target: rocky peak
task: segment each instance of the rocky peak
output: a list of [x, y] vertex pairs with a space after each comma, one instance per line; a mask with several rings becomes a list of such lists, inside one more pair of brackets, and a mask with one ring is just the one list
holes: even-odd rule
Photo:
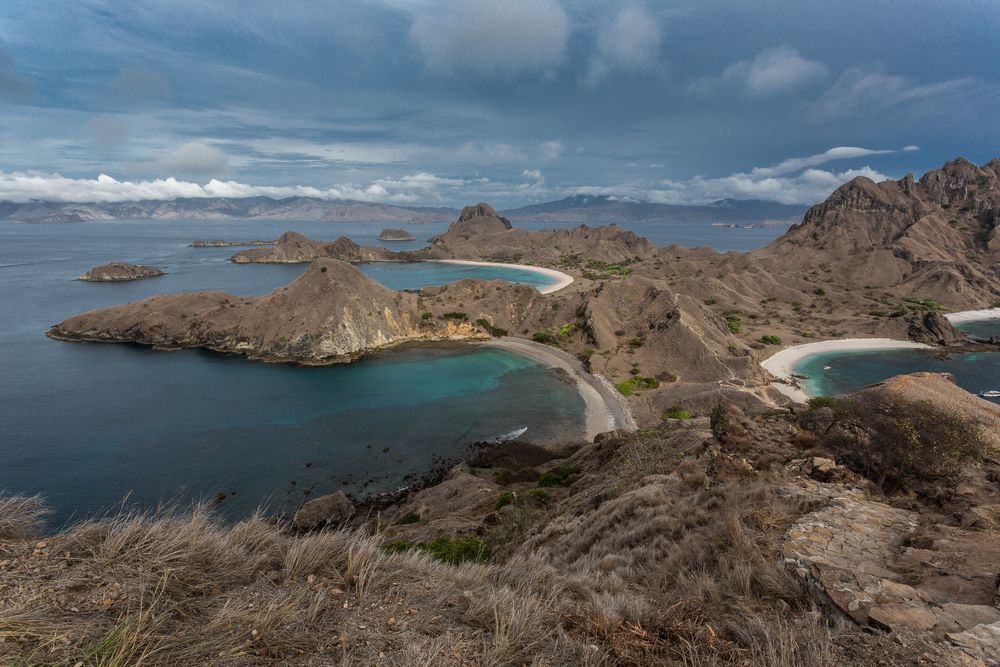
[[498, 215], [494, 208], [488, 204], [482, 202], [476, 205], [463, 207], [457, 222], [460, 223], [469, 221], [473, 219], [483, 217], [490, 218], [494, 218], [502, 222], [507, 230], [513, 228], [508, 219]]

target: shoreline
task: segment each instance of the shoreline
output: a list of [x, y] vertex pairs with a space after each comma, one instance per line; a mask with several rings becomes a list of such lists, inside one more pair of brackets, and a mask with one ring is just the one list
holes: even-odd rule
[[503, 337], [475, 343], [495, 347], [524, 355], [547, 366], [564, 370], [575, 380], [578, 392], [585, 402], [585, 438], [592, 442], [599, 433], [618, 430], [627, 431], [637, 430], [637, 425], [625, 398], [606, 380], [600, 376], [589, 373], [578, 359], [565, 352], [540, 343], [511, 337]]
[[763, 368], [781, 381], [771, 383], [771, 386], [794, 401], [804, 403], [810, 398], [809, 394], [802, 388], [794, 376], [796, 366], [805, 358], [829, 352], [907, 349], [931, 349], [929, 345], [908, 341], [884, 338], [847, 338], [845, 339], [835, 339], [791, 346], [777, 352], [760, 363]]
[[943, 314], [952, 324], [989, 320], [1000, 319], [1000, 307], [996, 308], [978, 310], [962, 311]]
[[560, 290], [571, 284], [575, 280], [572, 276], [557, 270], [529, 265], [506, 263], [451, 259], [437, 259], [433, 260], [424, 260], [461, 265], [478, 266], [499, 267], [515, 269], [522, 269], [531, 271], [554, 278], [558, 281], [551, 285], [536, 287], [541, 294], [549, 294]]

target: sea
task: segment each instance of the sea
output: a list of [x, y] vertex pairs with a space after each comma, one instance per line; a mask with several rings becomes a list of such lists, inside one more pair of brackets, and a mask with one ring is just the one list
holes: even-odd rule
[[[191, 248], [194, 239], [271, 240], [290, 229], [323, 241], [346, 235], [359, 243], [414, 250], [447, 228], [447, 223], [412, 224], [269, 220], [120, 220], [44, 225], [0, 222], [0, 481], [0, 494], [41, 494], [52, 509], [52, 528], [124, 508], [150, 510], [221, 499], [217, 512], [234, 519], [256, 510], [287, 513], [309, 498], [342, 489], [358, 498], [393, 492], [419, 483], [425, 475], [464, 456], [472, 442], [497, 440], [527, 427], [523, 437], [539, 443], [578, 439], [584, 432], [584, 405], [574, 386], [559, 374], [522, 355], [485, 346], [453, 344], [409, 346], [376, 354], [346, 366], [310, 367], [261, 363], [205, 351], [162, 352], [135, 345], [68, 343], [47, 339], [44, 332], [75, 313], [167, 293], [216, 289], [243, 296], [265, 294], [298, 278], [305, 265], [236, 265], [227, 260], [238, 248]], [[909, 369], [954, 371], [964, 387], [979, 390], [1000, 382], [998, 355], [957, 355], [948, 361], [892, 353], [892, 364], [855, 357], [824, 360], [817, 370], [802, 366], [824, 392], [842, 391]], [[551, 279], [526, 270], [437, 264], [366, 264], [359, 267], [387, 286], [400, 289], [447, 283], [466, 277], [500, 278], [542, 286]], [[624, 226], [658, 243], [746, 251], [768, 243], [784, 229], [728, 229], [697, 223], [638, 223]], [[165, 277], [124, 283], [86, 283], [76, 278], [90, 268], [111, 261], [125, 261], [163, 268]], [[403, 226], [418, 238], [411, 242], [377, 242], [381, 228]], [[532, 230], [570, 225], [529, 222], [518, 225]]]

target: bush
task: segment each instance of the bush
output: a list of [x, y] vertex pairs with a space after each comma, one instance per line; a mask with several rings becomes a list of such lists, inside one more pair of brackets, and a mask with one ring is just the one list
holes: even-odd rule
[[628, 341], [629, 347], [634, 349], [639, 348], [643, 346], [645, 341], [641, 338], [637, 337]]
[[580, 473], [580, 467], [572, 466], [562, 468], [544, 473], [538, 478], [538, 487], [567, 486], [569, 478]]
[[322, 266], [320, 269], [320, 272], [323, 273], [327, 272], [328, 268], [326, 266]]
[[453, 311], [442, 314], [442, 318], [448, 320], [458, 320], [463, 321], [468, 319], [468, 315], [464, 312], [458, 311]]
[[548, 503], [551, 499], [551, 493], [543, 488], [535, 488], [526, 492], [525, 495], [534, 499], [542, 503]]
[[495, 509], [499, 510], [513, 503], [515, 499], [515, 494], [509, 491], [502, 494], [498, 499], [495, 505]]
[[485, 329], [492, 337], [499, 337], [508, 335], [508, 330], [495, 326], [490, 322], [484, 318], [476, 319], [476, 324]]
[[397, 540], [383, 546], [383, 550], [389, 553], [400, 553], [408, 551], [417, 551], [426, 553], [437, 560], [450, 564], [456, 565], [466, 562], [487, 562], [491, 554], [489, 546], [484, 542], [474, 537], [458, 538], [450, 538], [440, 537], [428, 542], [417, 542], [405, 540]]
[[863, 400], [831, 399], [815, 399], [810, 402], [810, 411], [820, 407], [830, 407], [833, 411], [833, 421], [820, 432], [820, 444], [832, 451], [840, 462], [871, 480], [888, 494], [904, 491], [914, 491], [923, 495], [938, 495], [953, 488], [961, 476], [964, 466], [980, 460], [988, 445], [978, 425], [965, 417], [943, 409], [928, 401], [904, 401], [867, 397]]
[[686, 420], [692, 418], [692, 414], [679, 405], [675, 405], [667, 409], [662, 415], [662, 419], [679, 419]]
[[734, 334], [739, 334], [742, 330], [742, 324], [740, 316], [735, 314], [729, 314], [725, 316], [726, 325], [729, 331]]
[[653, 378], [637, 375], [615, 385], [619, 392], [626, 396], [632, 395], [636, 391], [648, 389], [654, 389], [659, 387], [660, 383], [657, 379]]
[[536, 332], [531, 339], [536, 342], [551, 345], [558, 346], [558, 339], [550, 333], [546, 332]]
[[827, 294], [826, 293], [825, 289], [821, 287], [816, 287], [818, 288], [814, 289], [814, 294], [818, 296], [824, 296]]
[[420, 521], [420, 516], [416, 513], [411, 511], [403, 515], [397, 522], [398, 525], [407, 525], [417, 523]]
[[709, 298], [704, 300], [705, 305], [714, 305], [718, 303], [718, 300], [715, 298]]
[[776, 335], [762, 335], [759, 340], [762, 343], [769, 345], [780, 345], [781, 341], [780, 337]]
[[423, 320], [428, 320], [432, 318], [434, 314], [428, 311], [429, 312], [423, 312], [421, 316], [422, 321]]

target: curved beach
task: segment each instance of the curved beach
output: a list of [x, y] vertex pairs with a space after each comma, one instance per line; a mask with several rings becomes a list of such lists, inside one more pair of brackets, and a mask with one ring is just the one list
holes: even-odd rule
[[761, 362], [762, 367], [781, 381], [772, 383], [773, 387], [793, 400], [799, 402], [805, 402], [810, 397], [800, 386], [794, 377], [795, 367], [805, 358], [819, 354], [831, 352], [930, 348], [926, 344], [909, 341], [884, 338], [850, 338], [815, 342], [787, 347]]
[[964, 311], [945, 314], [945, 317], [953, 324], [985, 320], [1000, 319], [1000, 308]]
[[527, 270], [551, 277], [556, 279], [557, 283], [550, 285], [537, 288], [543, 294], [547, 294], [555, 292], [564, 288], [571, 284], [575, 280], [572, 276], [557, 270], [529, 265], [507, 263], [489, 262], [468, 260], [443, 259], [430, 261], [460, 265], [498, 267]]
[[493, 346], [527, 356], [548, 366], [566, 371], [576, 382], [578, 390], [585, 403], [586, 439], [592, 442], [599, 433], [616, 430], [631, 431], [637, 430], [638, 426], [625, 399], [610, 382], [600, 376], [589, 373], [580, 361], [568, 353], [540, 343], [511, 337], [502, 337], [478, 344]]

